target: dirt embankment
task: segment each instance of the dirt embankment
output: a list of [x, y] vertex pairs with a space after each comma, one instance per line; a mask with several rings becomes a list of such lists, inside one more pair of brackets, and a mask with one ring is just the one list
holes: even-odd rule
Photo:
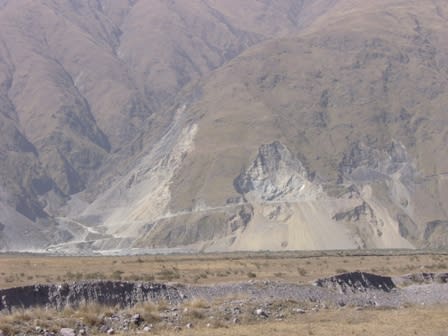
[[343, 293], [348, 293], [365, 292], [371, 290], [379, 290], [389, 292], [396, 287], [394, 282], [391, 277], [382, 276], [363, 272], [352, 272], [338, 275], [328, 278], [319, 279], [314, 283], [318, 286], [332, 289], [336, 289]]
[[87, 281], [89, 282], [56, 284], [50, 285], [39, 285], [20, 287], [0, 290], [0, 310], [10, 310], [16, 308], [28, 308], [38, 306], [46, 306], [59, 309], [71, 305], [75, 306], [83, 303], [92, 302], [98, 303], [104, 305], [114, 306], [118, 305], [122, 307], [132, 306], [140, 302], [165, 300], [169, 303], [176, 303], [180, 301], [180, 295], [178, 289], [162, 284], [123, 282], [103, 281]]
[[248, 302], [259, 303], [272, 301], [293, 300], [300, 302], [311, 302], [331, 306], [351, 305], [358, 306], [398, 306], [409, 303], [431, 304], [436, 303], [448, 303], [448, 274], [421, 273], [392, 278], [363, 272], [350, 272], [316, 280], [313, 284], [303, 285], [272, 281], [254, 281], [206, 286], [170, 285], [139, 282], [89, 281], [85, 282], [27, 286], [0, 290], [0, 310], [12, 310], [16, 308], [28, 308], [38, 306], [44, 306], [59, 309], [69, 306], [75, 306], [85, 303], [97, 303], [110, 306], [132, 307], [138, 303], [148, 301], [155, 302], [164, 301], [171, 305], [176, 305], [184, 301], [198, 298], [212, 303], [214, 299], [229, 297], [233, 295], [245, 297]]

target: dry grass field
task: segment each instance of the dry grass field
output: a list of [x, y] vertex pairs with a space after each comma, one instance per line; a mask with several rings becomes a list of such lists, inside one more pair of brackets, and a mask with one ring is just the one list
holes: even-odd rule
[[[388, 336], [392, 335], [399, 336], [419, 335], [444, 336], [448, 327], [448, 322], [446, 318], [448, 311], [448, 306], [438, 306], [434, 307], [410, 307], [403, 309], [371, 309], [359, 310], [351, 308], [320, 311], [319, 313], [295, 316], [282, 321], [251, 321], [236, 325], [215, 324], [208, 327], [204, 321], [195, 321], [193, 329], [184, 328], [175, 330], [171, 328], [160, 328], [152, 330], [151, 335], [169, 336], [173, 335], [198, 336], [206, 335], [227, 336], [276, 335], [280, 336], [299, 335], [318, 335], [322, 336], [337, 335]], [[63, 312], [45, 311], [41, 309], [30, 313], [20, 312], [13, 315], [0, 316], [0, 324], [6, 331], [19, 329], [18, 321], [24, 319], [34, 321], [33, 326], [39, 326], [57, 329], [65, 325], [58, 321], [71, 316], [82, 317], [86, 320], [95, 316], [90, 310], [77, 312], [69, 310]], [[140, 334], [136, 331], [128, 331], [126, 335]]]
[[272, 335], [280, 336], [301, 335], [305, 336], [310, 335], [322, 336], [337, 335], [382, 336], [400, 336], [419, 335], [444, 336], [448, 327], [448, 322], [446, 318], [448, 311], [448, 307], [420, 308], [422, 307], [399, 310], [371, 310], [359, 311], [348, 309], [334, 311], [320, 312], [319, 314], [302, 316], [291, 320], [262, 323], [254, 323], [246, 325], [240, 325], [227, 328], [218, 328], [211, 331], [207, 328], [202, 328], [191, 331], [186, 330], [179, 332], [164, 331], [157, 335], [171, 335], [200, 336], [204, 335], [229, 336]]
[[[0, 289], [29, 284], [84, 280], [89, 279], [142, 280], [191, 284], [209, 284], [271, 279], [289, 282], [308, 283], [317, 278], [347, 271], [357, 270], [387, 275], [396, 275], [423, 271], [448, 272], [448, 254], [441, 252], [436, 253], [407, 251], [355, 252], [332, 251], [328, 252], [249, 253], [153, 256], [59, 257], [32, 255], [0, 255]], [[94, 328], [103, 316], [118, 314], [131, 316], [136, 312], [140, 313], [146, 321], [154, 321], [155, 326], [150, 333], [154, 335], [248, 335], [368, 335], [446, 335], [448, 306], [422, 306], [410, 305], [399, 308], [358, 308], [350, 306], [333, 309], [308, 310], [306, 314], [287, 314], [284, 318], [263, 320], [256, 317], [252, 312], [255, 306], [246, 306], [247, 315], [242, 316], [240, 323], [236, 324], [225, 321], [219, 310], [220, 302], [207, 303], [199, 302], [184, 302], [177, 310], [187, 312], [182, 318], [181, 323], [184, 327], [177, 329], [163, 323], [164, 314], [172, 312], [164, 303], [146, 303], [127, 310], [95, 305], [82, 306], [77, 309], [67, 308], [61, 311], [39, 308], [0, 314], [0, 328], [7, 336], [31, 329], [32, 334], [37, 326], [56, 331], [65, 326], [74, 325], [76, 320], [81, 320], [92, 328], [88, 335], [95, 335]], [[283, 311], [292, 311], [298, 302], [281, 302]], [[126, 334], [139, 334], [142, 330], [129, 330]], [[191, 321], [194, 327], [190, 329], [184, 326]]]
[[240, 253], [187, 255], [179, 255], [87, 257], [53, 257], [34, 255], [0, 255], [0, 289], [38, 283], [44, 284], [65, 281], [74, 281], [94, 279], [133, 280], [206, 284], [243, 281], [251, 278], [262, 279], [273, 279], [291, 282], [306, 283], [318, 278], [348, 271], [362, 271], [385, 275], [401, 275], [407, 273], [426, 271], [444, 272], [448, 270], [448, 254], [440, 252], [429, 253], [386, 251], [376, 255], [372, 252], [368, 253], [335, 251], [329, 252]]
[[[322, 310], [318, 312], [301, 315], [290, 316], [283, 320], [260, 321], [255, 319], [247, 320], [240, 324], [234, 324], [222, 323], [218, 320], [211, 325], [207, 323], [209, 316], [198, 315], [188, 321], [193, 321], [193, 329], [184, 328], [176, 329], [172, 327], [157, 327], [151, 330], [151, 335], [169, 336], [173, 335], [198, 336], [206, 335], [227, 336], [275, 335], [279, 336], [300, 335], [315, 335], [326, 336], [330, 335], [395, 336], [424, 335], [439, 336], [446, 335], [448, 324], [446, 317], [448, 312], [448, 306], [423, 307], [411, 306], [406, 308], [394, 309], [365, 309], [361, 310], [350, 307], [337, 310]], [[0, 315], [0, 326], [7, 335], [15, 335], [18, 331], [31, 330], [31, 335], [37, 326], [58, 332], [61, 327], [66, 327], [70, 322], [80, 318], [88, 324], [95, 325], [99, 320], [99, 316], [113, 313], [113, 309], [102, 307], [92, 306], [76, 311], [69, 308], [61, 312], [57, 312], [52, 310], [36, 309], [28, 311], [21, 311], [8, 315]], [[148, 319], [149, 314], [154, 322], [160, 321], [159, 313], [163, 307], [151, 307], [148, 311], [143, 310], [143, 316]], [[116, 335], [133, 335], [142, 334], [142, 330], [130, 330], [125, 333]], [[88, 335], [98, 335], [95, 331]]]
[[[390, 312], [386, 311], [368, 311], [364, 312], [346, 311], [331, 312], [292, 321], [288, 321], [288, 323], [278, 322], [263, 324], [257, 324], [246, 326], [232, 328], [228, 330], [217, 330], [213, 335], [274, 335], [319, 335], [323, 336], [330, 335], [361, 335], [365, 336], [374, 335], [378, 336], [385, 335], [446, 335], [446, 329], [448, 325], [446, 318], [447, 309], [445, 306], [432, 309], [414, 309]], [[194, 335], [206, 335], [207, 331], [199, 331]]]

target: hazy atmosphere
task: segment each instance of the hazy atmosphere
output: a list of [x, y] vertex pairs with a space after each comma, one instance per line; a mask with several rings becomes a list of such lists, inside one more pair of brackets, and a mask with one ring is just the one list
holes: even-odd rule
[[447, 335], [448, 288], [448, 1], [437, 0], [0, 0], [0, 336], [181, 335], [376, 335]]
[[42, 251], [84, 253], [175, 248], [182, 251], [301, 250], [446, 247], [448, 239], [446, 146], [447, 142], [446, 97], [448, 65], [447, 5], [445, 1], [347, 0], [218, 1], [214, 0], [139, 1], [117, 0], [4, 0], [0, 2], [0, 249], [4, 251]]

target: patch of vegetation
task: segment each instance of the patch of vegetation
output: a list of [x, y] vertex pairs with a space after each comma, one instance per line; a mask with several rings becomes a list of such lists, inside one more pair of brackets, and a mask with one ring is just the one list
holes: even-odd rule
[[257, 274], [256, 276], [256, 273], [252, 272], [247, 272], [247, 277], [250, 278], [256, 278]]
[[164, 268], [160, 271], [161, 272], [156, 273], [157, 278], [162, 279], [160, 280], [170, 281], [181, 278], [180, 277], [180, 274], [177, 268], [173, 267], [172, 269]]
[[116, 270], [111, 274], [111, 278], [115, 280], [122, 280], [122, 276], [124, 273], [124, 272], [120, 270]]
[[306, 276], [308, 273], [306, 269], [301, 267], [298, 267], [297, 269], [298, 273], [302, 276]]

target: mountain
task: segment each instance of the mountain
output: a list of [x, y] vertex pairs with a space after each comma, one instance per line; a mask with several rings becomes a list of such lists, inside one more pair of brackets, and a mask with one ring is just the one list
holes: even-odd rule
[[192, 250], [255, 250], [446, 247], [448, 240], [446, 144], [447, 140], [446, 97], [448, 66], [448, 5], [441, 1], [378, 0], [368, 3], [356, 0], [248, 1], [185, 0], [155, 1], [4, 0], [0, 2], [0, 125], [1, 187], [0, 238], [2, 250], [43, 249], [81, 252], [157, 248], [182, 248]]

